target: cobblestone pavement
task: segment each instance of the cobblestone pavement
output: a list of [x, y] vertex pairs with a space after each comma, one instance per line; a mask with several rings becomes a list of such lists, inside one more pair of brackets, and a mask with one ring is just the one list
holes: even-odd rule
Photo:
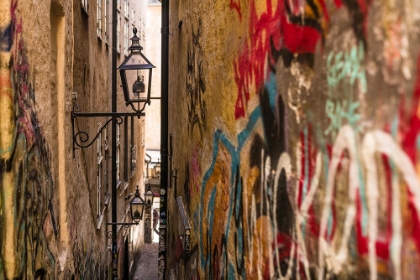
[[142, 247], [140, 260], [137, 262], [133, 280], [158, 280], [158, 243], [153, 243], [149, 244], [145, 243]]

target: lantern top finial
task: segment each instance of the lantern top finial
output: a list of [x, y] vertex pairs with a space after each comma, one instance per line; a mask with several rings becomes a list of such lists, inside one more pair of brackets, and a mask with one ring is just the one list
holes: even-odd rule
[[132, 41], [132, 45], [129, 48], [130, 51], [140, 51], [140, 53], [143, 49], [139, 43], [140, 39], [137, 35], [137, 29], [135, 26], [133, 29], [134, 36], [130, 39]]

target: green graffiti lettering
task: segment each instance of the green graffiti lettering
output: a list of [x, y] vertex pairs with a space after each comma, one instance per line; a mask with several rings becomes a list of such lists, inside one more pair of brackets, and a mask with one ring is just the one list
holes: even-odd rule
[[325, 135], [332, 135], [333, 138], [335, 138], [337, 131], [341, 128], [343, 124], [348, 124], [352, 126], [356, 131], [359, 130], [358, 123], [362, 117], [356, 112], [360, 106], [360, 102], [352, 102], [351, 101], [349, 105], [347, 100], [339, 100], [335, 102], [327, 99], [325, 110], [330, 123], [328, 127], [324, 132]]
[[353, 47], [348, 53], [338, 52], [336, 53], [332, 52], [328, 55], [326, 63], [327, 69], [327, 80], [329, 87], [329, 95], [331, 96], [333, 90], [337, 87], [340, 82], [348, 83], [353, 86], [357, 81], [360, 83], [362, 92], [365, 93], [367, 92], [367, 86], [366, 75], [365, 70], [362, 64], [364, 60], [364, 52], [363, 45], [359, 44], [357, 47]]

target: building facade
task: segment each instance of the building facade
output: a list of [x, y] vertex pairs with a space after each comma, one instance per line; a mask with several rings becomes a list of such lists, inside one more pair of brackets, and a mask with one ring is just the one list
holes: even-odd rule
[[[118, 227], [116, 255], [112, 253], [111, 227], [106, 224], [111, 222], [112, 191], [111, 161], [116, 161], [117, 194], [115, 198], [117, 207], [117, 222], [130, 222], [127, 197], [139, 186], [142, 196], [144, 192], [144, 118], [125, 118], [123, 123], [117, 125], [117, 137], [116, 158], [111, 157], [111, 125], [107, 125], [107, 117], [75, 118], [73, 131], [71, 113], [77, 104], [82, 112], [111, 112], [111, 106], [112, 0], [44, 1], [3, 0], [0, 6], [1, 53], [0, 136], [0, 242], [1, 246], [0, 263], [0, 279], [108, 279], [116, 270], [119, 279], [127, 278], [133, 268], [133, 264], [143, 241], [144, 224], [128, 227]], [[118, 66], [129, 53], [128, 49], [134, 26], [144, 48], [146, 40], [146, 1], [117, 1], [117, 60]], [[87, 132], [76, 137], [79, 142], [88, 134], [93, 145], [84, 149], [78, 147], [74, 148], [73, 135], [82, 131]], [[119, 78], [117, 78], [118, 112], [129, 112], [124, 103]]]
[[[169, 133], [174, 141], [170, 165], [179, 172], [176, 180], [169, 176], [167, 253], [166, 272], [167, 279], [415, 279], [419, 273], [420, 263], [419, 107], [420, 87], [420, 58], [419, 39], [420, 1], [296, 1], [262, 0], [202, 1], [180, 0], [170, 1], [169, 78]], [[183, 220], [177, 199], [182, 198], [191, 227], [191, 244], [186, 244], [182, 225]], [[176, 29], [182, 19], [182, 29]]]

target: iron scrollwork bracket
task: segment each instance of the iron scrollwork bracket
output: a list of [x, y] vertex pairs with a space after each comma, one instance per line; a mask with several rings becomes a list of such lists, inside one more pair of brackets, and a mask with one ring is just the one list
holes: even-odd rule
[[127, 107], [129, 104], [133, 110], [137, 113], [139, 113], [143, 112], [147, 104], [148, 105], [150, 106], [151, 101], [149, 100], [148, 102], [144, 102], [142, 105], [141, 110], [140, 108], [140, 104], [138, 104], [138, 108], [137, 109], [133, 103], [126, 103]]
[[[138, 117], [145, 116], [145, 113], [141, 112], [133, 112], [129, 113], [123, 112], [81, 112], [81, 108], [78, 104], [74, 103], [71, 113], [72, 126], [73, 148], [73, 159], [75, 156], [75, 150], [79, 148], [86, 148], [91, 146], [99, 136], [104, 129], [115, 119], [117, 125], [122, 124], [124, 120], [123, 117]], [[81, 117], [85, 118], [96, 117], [108, 117], [107, 121], [101, 126], [96, 134], [90, 142], [90, 137], [88, 132], [81, 130], [75, 133], [75, 119]]]
[[[130, 226], [134, 225], [138, 225], [140, 223], [133, 222], [131, 223], [107, 223], [107, 225], [120, 225], [126, 228], [127, 230]], [[116, 232], [114, 235], [113, 231], [107, 231], [107, 236], [109, 239], [113, 239], [117, 237], [119, 232]]]

